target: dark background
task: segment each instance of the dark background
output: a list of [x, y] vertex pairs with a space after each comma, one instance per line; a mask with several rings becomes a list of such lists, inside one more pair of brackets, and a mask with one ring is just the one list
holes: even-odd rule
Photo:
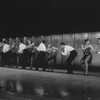
[[68, 33], [87, 32], [93, 32], [100, 31], [100, 4], [99, 0], [0, 0], [0, 35], [1, 37], [6, 36], [6, 37], [21, 36], [42, 35], [41, 34], [47, 35], [45, 34], [57, 34]]

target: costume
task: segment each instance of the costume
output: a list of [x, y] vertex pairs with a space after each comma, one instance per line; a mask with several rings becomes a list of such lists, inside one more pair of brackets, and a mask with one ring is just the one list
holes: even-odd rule
[[68, 72], [68, 73], [73, 74], [73, 68], [72, 63], [74, 59], [75, 59], [77, 55], [77, 51], [72, 47], [68, 45], [65, 45], [64, 48], [64, 52], [62, 52], [62, 56], [63, 55], [67, 56], [68, 54], [68, 58], [66, 60], [66, 64]]
[[39, 67], [42, 67], [43, 71], [47, 70], [46, 69], [46, 65], [44, 60], [46, 53], [46, 47], [44, 43], [42, 41], [37, 49], [39, 52], [39, 53], [36, 59], [36, 63], [35, 70], [38, 70]]
[[53, 70], [53, 66], [55, 65], [56, 61], [56, 55], [55, 54], [58, 49], [54, 47], [49, 47], [51, 48], [47, 48], [48, 57], [47, 58], [49, 70], [48, 71], [51, 69], [52, 72]]

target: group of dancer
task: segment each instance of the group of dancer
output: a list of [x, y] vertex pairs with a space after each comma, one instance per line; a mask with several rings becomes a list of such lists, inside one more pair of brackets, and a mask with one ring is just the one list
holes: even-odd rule
[[[66, 63], [67, 73], [69, 74], [73, 74], [73, 69], [74, 69], [72, 64], [74, 60], [77, 56], [77, 50], [75, 50], [75, 48], [69, 45], [64, 42], [61, 43], [60, 46], [61, 49], [58, 50], [58, 48], [52, 46], [52, 43], [48, 43], [46, 46], [46, 41], [44, 40], [43, 39], [39, 45], [40, 46], [36, 46], [34, 42], [32, 43], [29, 39], [25, 45], [21, 39], [19, 42], [19, 43], [18, 47], [14, 41], [12, 45], [9, 45], [5, 39], [3, 39], [3, 40], [0, 44], [0, 48], [1, 62], [1, 66], [3, 66], [8, 65], [9, 67], [14, 64], [18, 66], [21, 65], [24, 70], [27, 67], [25, 66], [30, 66], [30, 68], [35, 67], [35, 71], [36, 70], [38, 71], [40, 67], [41, 67], [43, 71], [46, 71], [47, 65], [48, 67], [48, 71], [53, 71], [53, 66], [55, 66], [56, 58], [56, 52], [58, 52], [62, 54], [60, 55], [67, 56]], [[94, 49], [92, 45], [91, 46], [90, 41], [89, 39], [85, 39], [83, 44], [82, 46], [83, 56], [81, 60], [80, 59], [80, 64], [84, 70], [84, 75], [88, 75], [88, 65], [91, 63], [92, 59], [92, 53], [91, 53]], [[98, 44], [96, 45], [96, 49], [97, 48], [95, 52], [99, 54], [100, 52], [100, 38], [98, 38]], [[45, 61], [45, 57], [47, 55], [46, 59]], [[35, 53], [38, 52], [38, 55]]]
[[[4, 67], [5, 65], [9, 65], [7, 66], [11, 67], [11, 65], [18, 65], [15, 67], [17, 67], [21, 65], [23, 70], [24, 68], [25, 70], [26, 66], [30, 66], [31, 70], [34, 66], [35, 68], [35, 70], [39, 70], [40, 66], [43, 70], [44, 71], [46, 71], [46, 67], [48, 66], [48, 71], [53, 71], [53, 67], [56, 61], [56, 56], [55, 52], [56, 53], [58, 49], [59, 48], [53, 47], [51, 43], [47, 43], [49, 44], [46, 46], [46, 42], [45, 40], [41, 41], [42, 42], [38, 45], [40, 46], [36, 46], [34, 42], [32, 43], [29, 39], [26, 44], [22, 42], [24, 41], [20, 40], [19, 42], [19, 44], [17, 47], [16, 42], [13, 42], [12, 45], [9, 45], [6, 40], [7, 39], [3, 39], [3, 40], [0, 44], [0, 51], [1, 61], [0, 59], [1, 63], [1, 66]], [[45, 56], [47, 57], [46, 62], [45, 60]]]

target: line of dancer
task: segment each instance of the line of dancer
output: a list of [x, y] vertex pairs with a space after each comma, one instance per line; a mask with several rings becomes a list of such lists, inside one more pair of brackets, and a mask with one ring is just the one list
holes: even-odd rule
[[[0, 44], [0, 56], [1, 58], [0, 63], [3, 68], [6, 64], [7, 65], [10, 67], [14, 65], [18, 68], [18, 66], [22, 66], [22, 69], [26, 69], [27, 66], [29, 66], [31, 70], [34, 66], [35, 68], [35, 70], [38, 71], [40, 67], [41, 67], [43, 71], [46, 71], [47, 66], [48, 68], [47, 72], [48, 71], [53, 71], [53, 69], [56, 64], [56, 53], [59, 52], [62, 56], [66, 56], [66, 63], [67, 73], [69, 74], [73, 74], [73, 70], [74, 70], [73, 66], [73, 62], [77, 56], [77, 54], [78, 54], [76, 49], [70, 45], [69, 45], [64, 42], [63, 41], [60, 45], [60, 49], [59, 50], [56, 46], [55, 48], [52, 43], [48, 43], [44, 40], [43, 39], [39, 45], [40, 46], [36, 46], [34, 42], [32, 43], [29, 39], [25, 45], [22, 40], [19, 41], [19, 45], [17, 47], [16, 42], [13, 42], [12, 45], [9, 45], [6, 40], [7, 39], [3, 39], [1, 43]], [[80, 64], [84, 70], [84, 75], [88, 75], [88, 69], [90, 63], [91, 65], [92, 57], [92, 53], [91, 53], [94, 49], [92, 45], [91, 44], [89, 39], [85, 39], [83, 44], [82, 45], [83, 56], [80, 61]], [[96, 53], [100, 54], [100, 38], [98, 38], [98, 43], [96, 45]]]

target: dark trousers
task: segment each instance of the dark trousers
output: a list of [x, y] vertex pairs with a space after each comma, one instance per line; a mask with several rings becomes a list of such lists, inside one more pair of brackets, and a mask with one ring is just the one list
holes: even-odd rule
[[20, 54], [19, 55], [19, 65], [22, 66], [23, 69], [27, 68], [26, 67], [27, 60], [26, 56], [22, 53]]
[[39, 67], [43, 67], [42, 68], [44, 71], [45, 69], [46, 68], [44, 59], [46, 54], [44, 51], [40, 51], [36, 59], [36, 64], [35, 68], [37, 71]]
[[1, 58], [1, 66], [4, 67], [5, 63], [5, 53], [2, 53]]
[[22, 55], [22, 68], [25, 69], [26, 67], [27, 65], [28, 67], [29, 57], [29, 53], [27, 49], [25, 49], [22, 54], [21, 57]]
[[17, 53], [13, 52], [11, 54], [10, 65], [17, 65]]
[[73, 69], [72, 62], [75, 58], [77, 55], [77, 54], [76, 50], [72, 50], [74, 51], [71, 51], [69, 56], [66, 61], [66, 65], [67, 67], [68, 73], [73, 73]]
[[23, 53], [19, 55], [20, 60], [19, 58], [20, 64], [24, 70], [26, 67], [27, 66], [31, 66], [32, 61], [31, 63], [32, 54], [31, 51], [30, 53], [28, 49], [24, 49], [26, 50], [23, 50]]
[[5, 53], [2, 53], [1, 58], [1, 62], [2, 66], [7, 65], [10, 67], [10, 62], [11, 52], [9, 51]]

